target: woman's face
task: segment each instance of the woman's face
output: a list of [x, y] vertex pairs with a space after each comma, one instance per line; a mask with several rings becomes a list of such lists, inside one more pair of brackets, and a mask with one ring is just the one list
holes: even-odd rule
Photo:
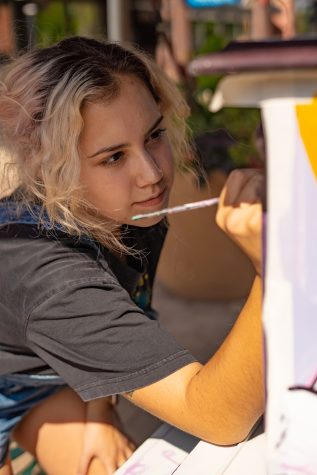
[[164, 127], [164, 119], [159, 108], [151, 94], [139, 79], [132, 76], [121, 77], [120, 95], [108, 103], [92, 103], [85, 105], [83, 112], [84, 126], [79, 145], [81, 160], [81, 174], [80, 178], [85, 197], [99, 212], [103, 216], [122, 224], [132, 224], [145, 227], [155, 224], [160, 221], [161, 217], [152, 218], [138, 221], [132, 221], [132, 216], [142, 213], [157, 211], [167, 206], [169, 194], [172, 185], [174, 172], [171, 148]]

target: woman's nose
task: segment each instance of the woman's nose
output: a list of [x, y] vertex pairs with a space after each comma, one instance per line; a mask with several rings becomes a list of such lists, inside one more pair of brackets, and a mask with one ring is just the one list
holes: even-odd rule
[[163, 172], [157, 160], [152, 155], [145, 151], [139, 155], [137, 159], [138, 163], [136, 175], [137, 185], [140, 187], [148, 186], [149, 185], [153, 185], [161, 181], [163, 176]]

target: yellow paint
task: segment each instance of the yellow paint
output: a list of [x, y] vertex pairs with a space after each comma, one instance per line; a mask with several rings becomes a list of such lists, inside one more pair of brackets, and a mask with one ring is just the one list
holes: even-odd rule
[[315, 96], [311, 103], [303, 105], [296, 105], [296, 112], [299, 126], [300, 134], [304, 143], [308, 157], [316, 179], [317, 179], [317, 96]]

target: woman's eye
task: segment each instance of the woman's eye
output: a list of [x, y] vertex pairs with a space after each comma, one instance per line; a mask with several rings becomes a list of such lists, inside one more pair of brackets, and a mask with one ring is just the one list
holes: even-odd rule
[[101, 162], [102, 165], [113, 165], [117, 163], [122, 157], [123, 156], [123, 152], [117, 152], [115, 153]]
[[166, 131], [166, 129], [165, 128], [161, 128], [156, 130], [150, 135], [148, 140], [152, 140], [154, 141], [159, 139], [163, 136]]

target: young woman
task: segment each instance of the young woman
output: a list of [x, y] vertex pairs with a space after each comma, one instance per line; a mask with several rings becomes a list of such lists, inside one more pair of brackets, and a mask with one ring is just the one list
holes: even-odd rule
[[[166, 221], [160, 217], [132, 222], [132, 215], [166, 208], [173, 179], [173, 172], [189, 155], [185, 121], [188, 111], [180, 96], [148, 58], [134, 49], [75, 36], [54, 46], [28, 53], [11, 62], [2, 77], [0, 97], [0, 126], [3, 147], [11, 157], [14, 169], [6, 167], [5, 178], [14, 177], [16, 190], [0, 202], [0, 280], [1, 284], [0, 309], [0, 475], [11, 474], [8, 446], [10, 437], [35, 455], [47, 474], [111, 474], [131, 453], [133, 446], [117, 426], [111, 396], [121, 394], [145, 410], [170, 423], [201, 438], [219, 444], [234, 444], [246, 436], [263, 411], [262, 355], [260, 313], [260, 282], [257, 276], [248, 300], [231, 332], [219, 350], [204, 367], [158, 325], [151, 304], [151, 292], [156, 266], [166, 231]], [[232, 174], [222, 194], [217, 217], [218, 222], [248, 254], [259, 272], [261, 207], [258, 197], [262, 179], [256, 172], [249, 170]]]

